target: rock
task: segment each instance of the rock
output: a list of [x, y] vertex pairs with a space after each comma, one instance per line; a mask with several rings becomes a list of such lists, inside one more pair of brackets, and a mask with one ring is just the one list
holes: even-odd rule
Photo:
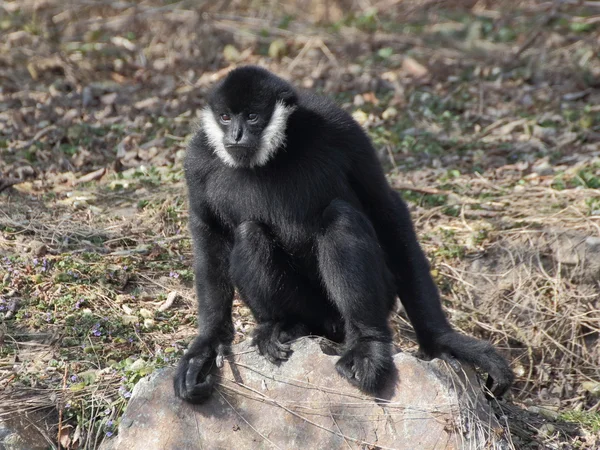
[[236, 62], [240, 60], [240, 53], [235, 46], [229, 44], [224, 47], [223, 51], [223, 55], [226, 60], [230, 62]]
[[91, 87], [87, 86], [83, 88], [82, 93], [82, 106], [85, 108], [91, 106], [94, 100], [94, 96]]
[[[42, 430], [55, 430], [54, 423], [56, 423], [56, 412], [52, 410], [46, 410], [27, 413], [16, 413], [12, 412], [4, 417], [0, 422], [0, 449], [5, 450], [43, 450], [48, 448], [48, 444], [47, 435]], [[36, 423], [37, 427], [31, 426]]]
[[391, 119], [396, 117], [398, 113], [397, 109], [393, 107], [388, 107], [382, 114], [382, 118], [385, 120]]
[[541, 176], [547, 176], [551, 175], [555, 172], [553, 167], [550, 163], [548, 158], [543, 158], [543, 159], [539, 161], [535, 164], [531, 168], [533, 172]]
[[503, 448], [506, 444], [499, 436], [501, 429], [483, 398], [482, 391], [470, 369], [457, 375], [439, 360], [425, 362], [402, 352], [394, 356], [397, 374], [379, 400], [363, 395], [337, 375], [334, 366], [337, 357], [323, 354], [316, 339], [304, 338], [292, 344], [294, 352], [289, 361], [277, 366], [272, 365], [245, 342], [234, 346], [233, 353], [219, 374], [219, 385], [208, 402], [198, 406], [189, 405], [174, 396], [172, 384], [173, 369], [161, 370], [142, 380], [137, 384], [118, 430], [118, 436], [102, 444], [100, 450], [209, 449], [326, 449], [357, 448], [428, 449]]
[[34, 257], [41, 257], [47, 254], [47, 247], [44, 243], [39, 241], [34, 240], [29, 243], [29, 249], [31, 253]]
[[552, 230], [548, 234], [551, 239], [551, 246], [554, 259], [558, 262], [572, 267], [571, 274], [581, 281], [596, 283], [600, 278], [600, 238], [571, 231], [557, 230]]
[[282, 39], [275, 39], [270, 45], [268, 51], [269, 56], [274, 59], [280, 59], [288, 53], [287, 43]]

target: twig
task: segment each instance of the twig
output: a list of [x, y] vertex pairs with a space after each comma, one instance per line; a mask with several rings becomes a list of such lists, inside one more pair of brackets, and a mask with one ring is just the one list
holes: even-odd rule
[[393, 154], [392, 149], [390, 145], [385, 145], [390, 161], [394, 168], [394, 171], [398, 171], [398, 165], [397, 165]]
[[312, 47], [314, 43], [314, 38], [311, 37], [306, 43], [303, 47], [298, 54], [287, 67], [287, 71], [291, 73], [294, 68], [300, 61], [304, 56]]
[[329, 60], [337, 67], [339, 67], [339, 63], [334, 55], [323, 41], [322, 39], [319, 39], [317, 43], [317, 44], [322, 51]]
[[105, 175], [106, 171], [105, 167], [102, 168], [84, 175], [73, 181], [73, 186], [83, 183], [90, 182], [101, 178]]
[[334, 416], [330, 411], [329, 414], [329, 415], [336, 428], [340, 434], [342, 434], [345, 443], [348, 447], [348, 448], [352, 450], [352, 447], [348, 441], [345, 435], [343, 435], [341, 428], [340, 428], [338, 423]]
[[555, 18], [556, 12], [554, 9], [538, 26], [536, 30], [534, 30], [528, 39], [524, 42], [511, 59], [512, 60], [518, 59], [523, 52], [532, 46], [543, 31], [543, 29], [551, 20]]
[[[150, 282], [162, 288], [167, 291], [173, 291], [173, 290], [160, 283], [145, 275], [141, 273], [138, 273], [138, 275]], [[178, 294], [177, 295], [190, 301], [193, 303], [195, 302], [195, 299], [186, 295], [179, 291], [174, 291]]]
[[[376, 444], [344, 435], [336, 431], [321, 425], [313, 421], [292, 410], [276, 400], [272, 398], [268, 397], [257, 390], [250, 387], [242, 383], [236, 382], [236, 384], [252, 392], [265, 401], [281, 408], [290, 414], [316, 427], [332, 434], [349, 440], [358, 444], [374, 446]], [[383, 450], [394, 450], [390, 447], [376, 446]], [[225, 385], [221, 384], [220, 385], [235, 392], [235, 390]]]
[[[61, 446], [61, 438], [62, 430], [63, 406], [62, 402], [61, 400], [60, 405], [58, 423], [57, 441], [59, 449]], [[65, 364], [65, 366], [62, 384], [63, 393], [66, 387], [66, 383], [68, 370], [68, 364]]]
[[250, 428], [268, 442], [274, 447], [278, 449], [280, 449], [280, 447], [278, 446], [269, 439], [248, 422], [248, 420], [244, 417], [241, 414], [226, 398], [218, 389], [217, 391], [218, 393], [223, 399], [232, 409]]
[[46, 134], [58, 128], [54, 125], [49, 125], [41, 130], [33, 136], [33, 138], [20, 145], [15, 147], [16, 150], [19, 150], [24, 149], [31, 146], [32, 145]]
[[393, 182], [392, 184], [395, 189], [402, 190], [412, 191], [425, 194], [434, 195], [448, 195], [452, 192], [434, 188], [430, 188], [420, 187], [410, 185], [402, 183]]

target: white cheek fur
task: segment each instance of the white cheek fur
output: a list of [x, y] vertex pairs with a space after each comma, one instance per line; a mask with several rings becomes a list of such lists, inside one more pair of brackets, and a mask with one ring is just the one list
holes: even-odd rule
[[[292, 112], [295, 110], [295, 106], [286, 106], [283, 102], [279, 101], [276, 105], [268, 125], [263, 130], [260, 141], [260, 145], [249, 167], [263, 166], [272, 158], [280, 147], [285, 146], [287, 120]], [[206, 107], [201, 114], [201, 119], [204, 131], [212, 148], [214, 153], [226, 164], [232, 167], [237, 167], [238, 165], [234, 158], [228, 153], [223, 144], [224, 133], [217, 122], [210, 108]]]
[[262, 166], [266, 164], [280, 147], [285, 145], [287, 121], [291, 113], [295, 110], [295, 106], [286, 106], [282, 101], [277, 102], [269, 123], [262, 133], [260, 146], [252, 165]]
[[212, 148], [214, 153], [226, 164], [233, 167], [237, 165], [235, 161], [225, 148], [223, 142], [224, 133], [216, 121], [211, 109], [208, 107], [202, 110], [201, 119], [204, 131]]

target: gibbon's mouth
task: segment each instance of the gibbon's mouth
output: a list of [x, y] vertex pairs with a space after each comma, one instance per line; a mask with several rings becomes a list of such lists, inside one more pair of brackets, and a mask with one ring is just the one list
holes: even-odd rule
[[242, 167], [250, 166], [256, 154], [256, 148], [252, 146], [242, 145], [229, 145], [225, 147], [227, 152], [233, 160], [237, 166]]
[[254, 148], [253, 146], [247, 145], [229, 144], [231, 145], [227, 145], [224, 147], [228, 150], [239, 151], [244, 151], [253, 150]]

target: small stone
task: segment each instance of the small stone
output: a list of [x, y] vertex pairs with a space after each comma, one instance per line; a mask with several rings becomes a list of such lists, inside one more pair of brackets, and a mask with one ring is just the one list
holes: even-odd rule
[[549, 162], [547, 158], [544, 158], [543, 160], [539, 162], [532, 166], [532, 168], [533, 172], [541, 176], [551, 175], [555, 172], [552, 166]]
[[230, 62], [235, 62], [239, 61], [240, 57], [240, 53], [235, 46], [229, 44], [224, 47], [223, 51], [223, 55], [226, 60]]
[[123, 315], [121, 318], [122, 323], [126, 325], [134, 324], [139, 323], [139, 320], [137, 316], [131, 315]]
[[531, 95], [530, 94], [526, 94], [520, 99], [520, 103], [525, 106], [532, 106], [534, 103], [534, 101]]
[[147, 365], [146, 361], [141, 358], [140, 358], [136, 360], [128, 367], [128, 370], [133, 371], [138, 371], [142, 369]]
[[270, 43], [268, 52], [269, 56], [274, 59], [279, 59], [287, 54], [287, 46], [285, 41], [281, 39], [277, 39]]
[[145, 308], [141, 308], [139, 312], [139, 313], [142, 317], [147, 319], [151, 318], [155, 317], [154, 316], [153, 312]]
[[159, 58], [155, 60], [152, 63], [153, 68], [158, 72], [161, 72], [168, 68], [168, 61], [164, 58]]
[[538, 431], [540, 435], [549, 437], [550, 436], [554, 434], [555, 430], [555, 426], [549, 423], [546, 423], [541, 426]]
[[29, 249], [33, 256], [36, 257], [43, 257], [47, 252], [47, 247], [43, 242], [34, 240], [29, 243]]
[[384, 120], [388, 120], [397, 116], [399, 114], [398, 113], [397, 109], [393, 107], [389, 107], [382, 113], [382, 117]]
[[592, 381], [586, 381], [581, 384], [582, 388], [586, 391], [590, 393], [592, 395], [596, 397], [600, 397], [600, 382]]
[[91, 87], [87, 86], [83, 88], [82, 93], [82, 104], [84, 108], [88, 107], [88, 106], [92, 105], [94, 97], [93, 94]]
[[118, 93], [117, 92], [113, 92], [102, 96], [100, 98], [101, 103], [105, 105], [111, 105], [115, 103], [117, 99], [118, 95]]

